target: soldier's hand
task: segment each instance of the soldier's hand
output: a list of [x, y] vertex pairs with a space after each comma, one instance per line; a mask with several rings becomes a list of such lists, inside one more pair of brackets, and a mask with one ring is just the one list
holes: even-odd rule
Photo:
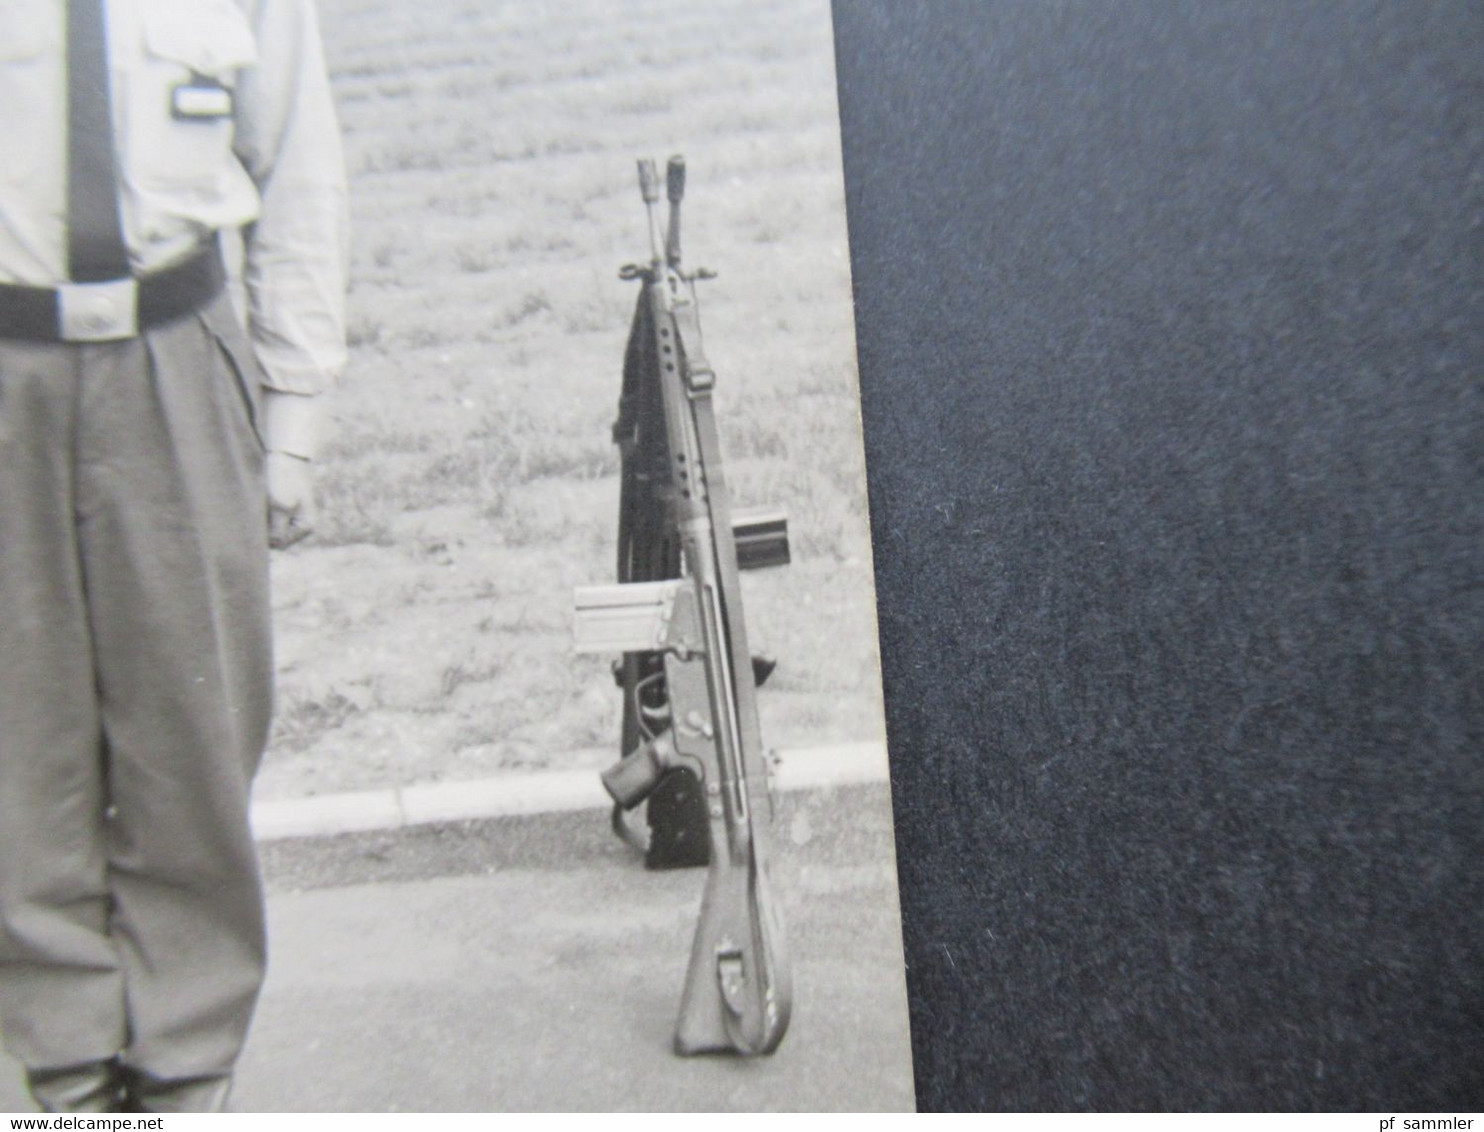
[[310, 460], [280, 452], [269, 451], [266, 460], [266, 471], [269, 513], [269, 546], [274, 549], [284, 549], [313, 533], [316, 516]]

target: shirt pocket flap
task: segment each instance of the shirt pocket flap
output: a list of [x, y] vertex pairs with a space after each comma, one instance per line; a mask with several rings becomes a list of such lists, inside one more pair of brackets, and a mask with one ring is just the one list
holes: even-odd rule
[[61, 26], [60, 10], [57, 6], [26, 2], [26, 0], [8, 0], [0, 6], [0, 62], [17, 62], [36, 58], [46, 49], [60, 42]]
[[150, 53], [182, 65], [197, 73], [219, 79], [230, 78], [234, 71], [257, 62], [256, 43], [244, 14], [229, 0], [194, 0], [188, 3], [159, 3], [147, 9], [145, 17], [145, 37]]

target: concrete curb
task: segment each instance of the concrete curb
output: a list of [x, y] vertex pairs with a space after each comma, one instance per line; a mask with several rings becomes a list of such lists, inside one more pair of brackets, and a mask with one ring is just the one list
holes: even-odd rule
[[[397, 829], [431, 823], [608, 808], [611, 803], [594, 770], [506, 774], [478, 780], [415, 784], [399, 788], [259, 802], [252, 806], [252, 824], [257, 841]], [[774, 785], [782, 792], [887, 781], [887, 757], [884, 743], [862, 743], [778, 751]]]

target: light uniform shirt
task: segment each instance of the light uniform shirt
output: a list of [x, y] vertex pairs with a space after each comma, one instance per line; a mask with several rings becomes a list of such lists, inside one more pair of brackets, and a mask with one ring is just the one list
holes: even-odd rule
[[[176, 261], [212, 234], [244, 229], [242, 276], [250, 337], [266, 376], [265, 429], [270, 449], [312, 455], [315, 397], [336, 379], [345, 362], [346, 193], [339, 135], [312, 0], [106, 0], [113, 114], [124, 234], [136, 275]], [[0, 0], [0, 281], [52, 287], [66, 279], [66, 84], [64, 0]]]

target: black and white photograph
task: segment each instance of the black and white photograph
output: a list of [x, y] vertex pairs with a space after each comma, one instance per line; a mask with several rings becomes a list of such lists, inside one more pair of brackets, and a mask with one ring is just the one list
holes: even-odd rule
[[2, 0], [0, 20], [0, 1111], [17, 1114], [668, 1112], [1292, 1113], [1382, 1132], [1468, 1130], [1484, 1102], [1484, 585], [1484, 17], [1467, 1], [1061, 0]]
[[351, 0], [6, 0], [0, 17], [0, 846], [0, 1111], [69, 1113], [912, 1110], [914, 1095], [862, 439], [831, 11], [825, 0], [603, 3]]

